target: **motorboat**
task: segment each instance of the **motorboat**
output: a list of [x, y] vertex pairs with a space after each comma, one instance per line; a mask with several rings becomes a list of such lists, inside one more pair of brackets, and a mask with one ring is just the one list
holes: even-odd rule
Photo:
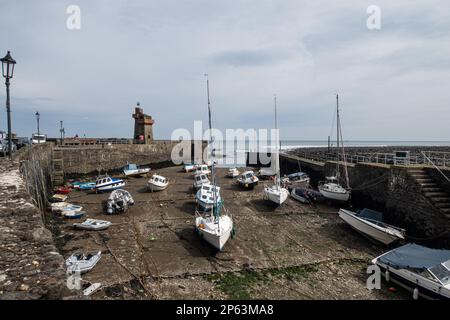
[[77, 273], [75, 272], [83, 273], [87, 272], [93, 269], [100, 259], [101, 257], [101, 251], [96, 252], [98, 253], [92, 254], [88, 254], [76, 253], [71, 255], [65, 262], [68, 274]]
[[125, 190], [121, 189], [117, 189], [112, 192], [108, 198], [106, 202], [106, 210], [107, 214], [112, 214], [126, 212], [129, 208], [131, 206], [134, 204], [134, 200], [129, 192]]
[[200, 208], [204, 211], [211, 210], [213, 206], [217, 206], [217, 204], [221, 202], [220, 189], [220, 187], [211, 185], [212, 184], [205, 184], [207, 185], [202, 185], [201, 188], [197, 191], [196, 196], [196, 200]]
[[234, 178], [238, 177], [240, 173], [238, 169], [234, 167], [235, 168], [229, 168], [227, 175], [230, 178]]
[[152, 192], [156, 191], [160, 191], [166, 189], [169, 183], [167, 178], [164, 177], [156, 174], [154, 174], [148, 181], [147, 185], [151, 191]]
[[195, 171], [195, 175], [201, 174], [205, 174], [207, 175], [211, 173], [211, 171], [208, 166], [207, 164], [203, 164], [198, 166], [197, 167]]
[[203, 173], [195, 175], [193, 184], [193, 188], [197, 190], [198, 189], [202, 187], [204, 185], [211, 184], [211, 183], [207, 175]]
[[136, 164], [128, 164], [123, 168], [123, 172], [126, 177], [136, 177], [149, 173], [151, 169], [148, 167], [139, 168]]
[[291, 197], [300, 202], [306, 204], [310, 204], [317, 201], [318, 199], [323, 197], [321, 193], [313, 190], [312, 189], [300, 188], [292, 188], [290, 193]]
[[412, 292], [414, 300], [420, 297], [428, 299], [443, 299], [450, 300], [450, 250], [434, 249], [411, 243], [402, 246], [389, 251], [373, 259], [372, 263], [380, 268], [383, 275], [387, 282], [392, 282]]
[[305, 187], [309, 186], [310, 182], [310, 178], [309, 175], [304, 172], [297, 172], [288, 175], [282, 178], [282, 181], [283, 185], [288, 186], [293, 188], [300, 187]]
[[259, 179], [255, 175], [253, 171], [246, 171], [241, 174], [241, 176], [237, 179], [237, 183], [242, 187], [250, 189], [254, 188], [258, 183]]
[[388, 224], [383, 221], [383, 213], [365, 208], [357, 212], [353, 212], [349, 210], [343, 209], [339, 209], [339, 217], [356, 230], [365, 236], [377, 241], [385, 245], [389, 245], [394, 242], [405, 239], [405, 230]]
[[107, 191], [115, 190], [121, 188], [125, 186], [125, 182], [121, 179], [116, 178], [112, 178], [108, 176], [104, 176], [98, 178], [95, 184], [95, 190], [100, 192]]
[[67, 205], [63, 207], [58, 210], [61, 215], [64, 216], [74, 216], [76, 212], [77, 213], [81, 212], [83, 208], [84, 207], [72, 204], [67, 204]]
[[78, 229], [87, 230], [91, 230], [95, 231], [104, 230], [108, 228], [112, 224], [110, 221], [94, 219], [87, 219], [82, 223], [75, 223], [73, 224], [74, 228]]

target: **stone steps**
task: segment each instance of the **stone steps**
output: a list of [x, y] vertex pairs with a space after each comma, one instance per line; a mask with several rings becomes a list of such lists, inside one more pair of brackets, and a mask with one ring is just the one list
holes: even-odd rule
[[425, 170], [421, 169], [409, 169], [408, 172], [410, 176], [414, 179], [421, 188], [422, 192], [433, 204], [437, 208], [450, 220], [450, 195], [442, 190], [438, 184], [429, 176]]

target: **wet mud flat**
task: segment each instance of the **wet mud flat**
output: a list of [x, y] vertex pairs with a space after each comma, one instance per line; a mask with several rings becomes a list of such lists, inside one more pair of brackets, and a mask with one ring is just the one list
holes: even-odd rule
[[126, 179], [125, 189], [131, 192], [136, 203], [128, 212], [116, 215], [105, 215], [102, 205], [110, 193], [95, 193], [71, 191], [68, 202], [84, 206], [87, 218], [110, 220], [114, 224], [105, 231], [90, 231], [74, 230], [72, 224], [79, 221], [52, 217], [50, 226], [59, 251], [66, 258], [75, 252], [102, 252], [102, 258], [93, 270], [81, 276], [86, 283], [101, 282], [103, 287], [90, 297], [94, 299], [401, 299], [406, 297], [402, 292], [393, 293], [384, 288], [370, 291], [366, 288], [367, 270], [371, 259], [387, 250], [375, 245], [359, 235], [340, 220], [337, 214], [339, 207], [331, 204], [303, 205], [290, 198], [280, 207], [275, 207], [263, 199], [263, 187], [271, 181], [263, 181], [253, 190], [242, 190], [233, 179], [225, 177], [227, 169], [219, 169], [217, 174], [226, 208], [231, 215], [237, 228], [236, 238], [229, 240], [223, 252], [218, 252], [200, 238], [194, 231], [195, 194], [193, 188], [193, 173], [184, 173], [179, 166], [155, 170], [170, 179], [169, 187], [163, 191], [152, 193], [146, 187], [147, 177]]

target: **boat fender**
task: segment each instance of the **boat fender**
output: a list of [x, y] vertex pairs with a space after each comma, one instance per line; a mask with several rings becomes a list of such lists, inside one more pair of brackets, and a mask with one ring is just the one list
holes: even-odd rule
[[232, 230], [231, 231], [231, 236], [233, 240], [236, 236], [237, 232], [235, 227], [233, 226]]
[[389, 282], [390, 280], [390, 274], [388, 270], [386, 270], [385, 274], [385, 278], [386, 282]]
[[419, 296], [419, 289], [416, 287], [413, 291], [413, 298], [414, 300], [418, 300]]

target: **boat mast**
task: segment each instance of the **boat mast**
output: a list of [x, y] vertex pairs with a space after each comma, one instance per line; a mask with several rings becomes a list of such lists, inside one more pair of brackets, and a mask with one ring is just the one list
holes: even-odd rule
[[276, 166], [277, 174], [276, 179], [277, 179], [276, 183], [279, 189], [280, 187], [280, 176], [279, 157], [279, 137], [278, 126], [277, 107], [277, 96], [278, 95], [274, 94], [274, 98], [275, 118], [275, 127], [277, 140], [276, 138], [276, 148], [277, 152], [276, 157]]
[[337, 119], [336, 127], [337, 129], [337, 149], [336, 147], [337, 155], [337, 162], [336, 167], [337, 165], [336, 174], [337, 182], [339, 183], [340, 174], [339, 163], [339, 136], [340, 132], [339, 127], [339, 98], [337, 93], [336, 96], [336, 101]]
[[[214, 207], [216, 204], [216, 193], [215, 172], [215, 165], [213, 157], [213, 149], [212, 145], [213, 141], [212, 134], [212, 124], [210, 100], [209, 85], [209, 79], [208, 74], [205, 74], [207, 87], [207, 92], [208, 114], [209, 120], [210, 138], [210, 142], [211, 162], [212, 160], [211, 167], [212, 182], [213, 192], [213, 205], [211, 211], [211, 215], [214, 216]], [[219, 224], [219, 219], [217, 219], [217, 224]]]

